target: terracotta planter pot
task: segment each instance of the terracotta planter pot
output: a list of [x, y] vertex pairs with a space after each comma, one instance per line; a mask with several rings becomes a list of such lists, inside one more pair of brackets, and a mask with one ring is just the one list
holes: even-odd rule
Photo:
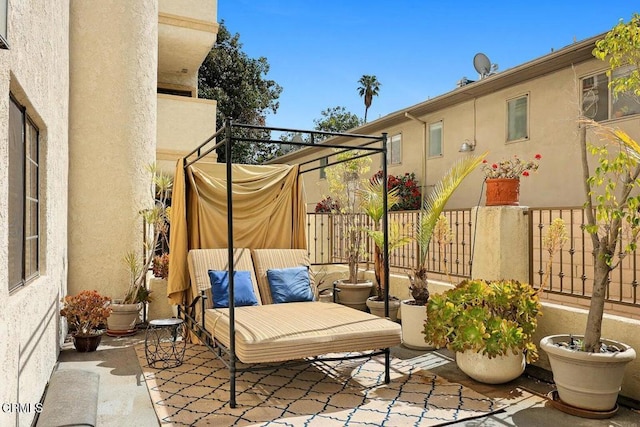
[[523, 353], [519, 352], [515, 355], [509, 350], [505, 356], [497, 356], [492, 358], [472, 350], [467, 350], [466, 352], [456, 352], [456, 363], [461, 370], [470, 377], [477, 381], [488, 384], [502, 384], [513, 380], [518, 377], [524, 372], [526, 365], [525, 357]]
[[486, 206], [501, 206], [506, 205], [515, 206], [519, 205], [519, 187], [520, 181], [517, 179], [505, 178], [486, 179]]
[[[570, 335], [554, 335], [543, 338], [540, 343], [540, 347], [547, 353], [560, 400], [564, 403], [573, 407], [595, 411], [611, 411], [615, 406], [622, 383], [626, 365], [635, 359], [636, 355], [634, 349], [625, 344], [610, 340], [601, 340], [608, 345], [613, 345], [625, 351], [610, 353], [591, 353], [574, 350], [556, 345], [563, 342], [569, 342]], [[582, 336], [574, 335], [574, 339], [582, 339]]]
[[373, 285], [374, 283], [370, 281], [359, 283], [351, 283], [339, 282], [336, 286], [339, 290], [337, 297], [337, 301], [341, 304], [357, 309], [361, 311], [366, 311], [367, 308], [366, 303], [368, 297], [370, 296]]
[[96, 350], [100, 343], [102, 336], [102, 333], [92, 334], [87, 335], [79, 334], [73, 334], [73, 341], [75, 349], [79, 352], [92, 352]]
[[[369, 309], [370, 313], [380, 317], [385, 317], [384, 308], [385, 304], [383, 300], [381, 301], [376, 300], [377, 297], [370, 297], [366, 300], [366, 304]], [[397, 314], [400, 307], [400, 302], [397, 298], [393, 297], [389, 297], [389, 319], [394, 322], [397, 321]]]

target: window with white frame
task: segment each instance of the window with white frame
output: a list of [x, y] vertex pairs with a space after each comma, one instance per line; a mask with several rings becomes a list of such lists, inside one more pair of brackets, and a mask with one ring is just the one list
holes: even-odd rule
[[0, 48], [4, 49], [8, 49], [9, 47], [7, 40], [7, 30], [8, 4], [8, 0], [0, 0]]
[[443, 121], [432, 123], [429, 126], [429, 157], [442, 156], [443, 136]]
[[401, 164], [402, 160], [402, 134], [397, 134], [392, 136], [388, 139], [387, 146], [387, 165], [394, 165]]
[[[583, 78], [581, 82], [582, 104], [582, 113], [587, 117], [596, 121], [600, 121], [618, 118], [635, 114], [640, 114], [640, 104], [632, 92], [626, 92], [620, 93], [614, 96], [609, 88], [610, 79], [605, 72]], [[612, 79], [626, 76], [630, 74], [632, 69], [631, 67], [623, 67], [612, 72]]]
[[328, 157], [324, 157], [319, 160], [320, 163], [319, 176], [320, 179], [325, 179], [326, 177], [326, 171], [325, 167], [328, 163]]
[[507, 101], [507, 141], [514, 141], [528, 138], [528, 95], [524, 95]]
[[12, 290], [22, 286], [39, 275], [40, 261], [40, 234], [39, 225], [40, 203], [40, 150], [39, 131], [22, 106], [12, 97], [10, 97], [9, 116], [9, 173], [8, 222], [9, 226], [8, 269], [8, 289]]

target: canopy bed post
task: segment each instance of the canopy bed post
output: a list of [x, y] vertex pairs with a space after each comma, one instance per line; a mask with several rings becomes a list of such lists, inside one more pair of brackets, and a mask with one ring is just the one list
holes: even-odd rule
[[233, 201], [232, 192], [233, 183], [232, 178], [232, 152], [233, 148], [232, 133], [232, 120], [227, 117], [225, 125], [225, 150], [227, 190], [227, 223], [228, 233], [227, 237], [228, 241], [228, 272], [229, 294], [229, 315], [230, 323], [229, 327], [230, 331], [229, 360], [230, 386], [230, 408], [236, 408], [236, 367], [235, 336], [235, 299], [234, 276], [233, 216], [232, 214], [233, 210], [232, 205]]
[[[384, 309], [385, 317], [389, 318], [389, 283], [390, 285], [389, 269], [388, 214], [388, 203], [387, 194], [388, 190], [387, 185], [388, 178], [387, 161], [387, 139], [388, 133], [384, 132], [382, 135], [382, 170], [383, 174], [382, 178], [383, 186], [383, 210], [384, 214], [382, 219], [383, 235], [383, 273], [384, 277], [383, 279], [385, 284], [384, 289]], [[384, 380], [386, 384], [390, 384], [390, 348], [385, 348], [384, 352], [385, 356], [385, 378]]]

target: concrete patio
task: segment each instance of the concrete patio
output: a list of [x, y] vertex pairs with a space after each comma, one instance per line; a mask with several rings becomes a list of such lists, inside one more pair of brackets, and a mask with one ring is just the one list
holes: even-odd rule
[[[104, 336], [98, 351], [91, 353], [79, 353], [75, 351], [71, 342], [66, 343], [61, 351], [56, 370], [74, 369], [96, 373], [99, 377], [98, 401], [96, 418], [98, 426], [121, 426], [125, 425], [152, 426], [161, 425], [156, 416], [134, 349], [135, 345], [144, 343], [144, 331], [139, 331], [135, 336], [117, 338]], [[549, 372], [538, 369], [528, 369], [520, 378], [505, 385], [488, 385], [475, 382], [458, 370], [450, 352], [438, 349], [439, 363], [429, 366], [429, 370], [452, 382], [460, 383], [478, 392], [508, 405], [504, 411], [486, 417], [449, 424], [460, 426], [533, 426], [537, 427], [565, 425], [592, 427], [614, 426], [619, 427], [640, 427], [640, 412], [634, 402], [625, 402], [614, 417], [601, 420], [585, 419], [565, 414], [550, 406], [545, 396], [553, 389]], [[403, 359], [419, 356], [425, 352], [412, 350], [400, 346], [392, 349], [393, 356]], [[71, 393], [96, 393], [96, 390], [75, 390]], [[56, 396], [49, 395], [46, 399], [52, 399]], [[66, 408], [56, 408], [58, 412]]]

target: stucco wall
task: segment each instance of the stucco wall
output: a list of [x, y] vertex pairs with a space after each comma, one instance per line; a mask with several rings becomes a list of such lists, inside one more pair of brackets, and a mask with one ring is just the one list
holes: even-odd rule
[[75, 0], [71, 2], [70, 27], [71, 62], [70, 69], [70, 127], [69, 131], [70, 157], [69, 214], [69, 293], [76, 293], [83, 289], [95, 289], [114, 298], [123, 297], [130, 278], [122, 257], [129, 251], [142, 252], [142, 223], [138, 211], [152, 202], [149, 172], [144, 168], [155, 160], [157, 106], [156, 102], [157, 72], [157, 21], [158, 11], [156, 2], [133, 2], [126, 0], [109, 0], [98, 2]]
[[34, 120], [40, 131], [41, 161], [40, 165], [41, 179], [41, 256], [40, 277], [15, 292], [8, 293], [7, 268], [0, 268], [0, 300], [4, 308], [0, 312], [0, 402], [4, 404], [21, 404], [20, 411], [15, 406], [8, 412], [5, 405], [0, 413], [0, 426], [29, 426], [35, 414], [35, 404], [40, 400], [57, 358], [59, 336], [58, 325], [58, 300], [66, 290], [67, 252], [67, 172], [68, 138], [68, 62], [69, 58], [68, 41], [69, 13], [67, 5], [53, 2], [43, 7], [42, 3], [33, 1], [9, 1], [8, 39], [11, 50], [0, 50], [0, 123], [0, 265], [8, 265], [8, 217], [7, 194], [8, 154], [7, 150], [9, 91], [13, 93]]

